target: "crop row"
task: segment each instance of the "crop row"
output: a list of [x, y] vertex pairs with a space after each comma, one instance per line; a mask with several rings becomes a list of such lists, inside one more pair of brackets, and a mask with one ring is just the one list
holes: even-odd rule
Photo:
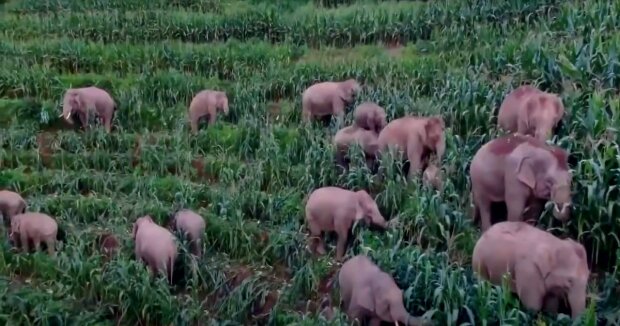
[[255, 38], [276, 42], [289, 41], [295, 44], [330, 44], [339, 46], [397, 40], [401, 43], [421, 39], [428, 39], [433, 29], [457, 23], [472, 27], [475, 20], [489, 21], [495, 23], [516, 19], [521, 20], [532, 19], [539, 15], [545, 15], [549, 8], [542, 5], [548, 1], [534, 0], [527, 3], [519, 1], [507, 1], [500, 4], [479, 0], [475, 5], [466, 2], [421, 4], [414, 2], [387, 2], [377, 5], [365, 5], [335, 9], [316, 9], [303, 7], [289, 15], [279, 15], [280, 9], [268, 6], [245, 7], [221, 15], [186, 11], [168, 11], [164, 10], [120, 12], [116, 11], [79, 13], [69, 12], [63, 15], [43, 16], [26, 15], [9, 16], [0, 23], [0, 27], [6, 34], [18, 39], [26, 39], [34, 37], [58, 35], [76, 38], [114, 42], [125, 40], [150, 41], [169, 39], [196, 42], [222, 41], [232, 38], [243, 40]]

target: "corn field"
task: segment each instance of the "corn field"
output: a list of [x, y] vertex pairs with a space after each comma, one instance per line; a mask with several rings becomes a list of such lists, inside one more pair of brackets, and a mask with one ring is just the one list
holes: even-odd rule
[[[398, 218], [402, 226], [381, 233], [357, 226], [346, 255], [367, 254], [402, 288], [407, 311], [432, 319], [438, 325], [572, 325], [571, 316], [529, 312], [509, 290], [477, 279], [471, 268], [471, 252], [481, 232], [469, 214], [469, 162], [482, 144], [500, 135], [496, 125], [497, 109], [507, 93], [524, 82], [560, 94], [567, 111], [563, 126], [552, 141], [568, 151], [573, 172], [573, 217], [566, 223], [557, 222], [548, 208], [538, 222], [555, 235], [574, 238], [586, 246], [591, 273], [587, 309], [576, 325], [620, 325], [620, 138], [620, 2], [597, 0], [512, 0], [392, 1], [370, 0], [171, 0], [0, 0], [0, 126], [0, 188], [18, 192], [28, 201], [28, 209], [52, 215], [66, 234], [55, 259], [42, 252], [26, 254], [15, 251], [3, 235], [0, 253], [0, 325], [345, 325], [350, 323], [339, 306], [334, 240], [328, 241], [328, 254], [317, 258], [308, 251], [303, 207], [308, 193], [321, 186], [336, 186], [356, 190], [368, 188], [386, 219]], [[363, 84], [362, 91], [345, 116], [346, 125], [352, 122], [352, 107], [369, 100], [384, 107], [390, 120], [407, 115], [441, 114], [447, 123], [444, 190], [424, 188], [417, 179], [407, 181], [396, 163], [387, 167], [382, 181], [370, 172], [359, 155], [345, 174], [334, 165], [332, 139], [337, 125], [301, 124], [301, 93], [314, 82], [355, 78]], [[183, 254], [184, 280], [170, 287], [162, 277], [151, 281], [147, 268], [135, 258], [131, 229], [136, 218], [148, 214], [161, 225], [176, 207], [192, 208], [206, 219], [203, 258]], [[69, 128], [60, 115], [65, 89], [95, 85], [109, 91], [119, 106], [110, 135], [99, 126], [86, 131]], [[205, 88], [226, 90], [231, 113], [192, 136], [187, 119], [187, 108], [194, 94]], [[122, 243], [119, 255], [107, 262], [99, 252], [97, 237], [104, 232], [116, 234]], [[328, 320], [321, 310], [333, 306], [334, 318]]]

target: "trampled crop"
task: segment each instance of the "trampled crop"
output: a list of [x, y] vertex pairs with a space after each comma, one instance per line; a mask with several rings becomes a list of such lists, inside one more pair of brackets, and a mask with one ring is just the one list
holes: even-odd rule
[[[620, 206], [618, 184], [620, 180], [620, 100], [617, 95], [620, 84], [620, 2], [596, 0], [576, 1], [496, 1], [474, 0], [433, 1], [319, 0], [258, 1], [254, 0], [112, 1], [94, 0], [10, 1], [3, 4], [0, 41], [0, 188], [18, 191], [28, 202], [29, 210], [44, 212], [56, 218], [67, 234], [55, 260], [42, 253], [26, 255], [14, 251], [3, 236], [0, 263], [0, 323], [8, 325], [41, 324], [203, 325], [207, 324], [336, 325], [348, 322], [338, 306], [334, 241], [329, 242], [328, 255], [316, 259], [307, 251], [303, 204], [309, 192], [324, 185], [370, 190], [384, 216], [399, 219], [401, 226], [383, 233], [357, 227], [348, 254], [366, 253], [402, 287], [408, 312], [427, 315], [439, 325], [482, 324], [538, 325], [570, 325], [568, 316], [528, 312], [509, 291], [476, 279], [471, 268], [471, 252], [480, 232], [469, 216], [469, 163], [479, 146], [498, 135], [495, 114], [507, 92], [525, 82], [560, 94], [569, 114], [554, 141], [572, 154], [574, 217], [563, 226], [546, 210], [539, 223], [558, 236], [570, 236], [585, 245], [592, 273], [588, 309], [581, 319], [583, 325], [620, 323], [620, 239]], [[356, 102], [374, 101], [385, 108], [390, 120], [408, 114], [424, 115], [440, 113], [446, 121], [445, 187], [441, 193], [420, 186], [417, 181], [406, 182], [394, 163], [385, 167], [386, 178], [380, 181], [358, 159], [347, 173], [340, 174], [334, 165], [331, 139], [336, 127], [301, 127], [301, 92], [313, 82], [357, 77], [365, 87]], [[160, 225], [176, 207], [192, 208], [206, 218], [205, 252], [201, 260], [183, 254], [183, 281], [171, 288], [161, 279], [152, 282], [145, 267], [133, 258], [132, 223], [138, 217], [149, 213]], [[120, 108], [109, 136], [99, 127], [87, 132], [68, 129], [59, 116], [65, 89], [92, 85], [109, 90]], [[187, 108], [194, 94], [205, 87], [225, 90], [230, 100], [230, 114], [192, 137], [188, 129]], [[106, 263], [98, 253], [97, 236], [109, 231], [121, 239], [121, 255]], [[335, 318], [329, 322], [320, 312], [327, 305], [334, 306]], [[345, 123], [353, 121], [348, 109]]]

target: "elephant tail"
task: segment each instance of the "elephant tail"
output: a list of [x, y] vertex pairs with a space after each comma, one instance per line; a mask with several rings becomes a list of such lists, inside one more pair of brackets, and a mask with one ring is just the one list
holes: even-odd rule
[[169, 269], [169, 279], [171, 285], [173, 283], [174, 267], [175, 259], [174, 255], [170, 255], [168, 258], [168, 261], [167, 261]]

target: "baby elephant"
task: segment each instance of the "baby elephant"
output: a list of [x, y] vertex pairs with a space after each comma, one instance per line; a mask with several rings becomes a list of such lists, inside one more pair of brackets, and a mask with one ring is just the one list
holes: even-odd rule
[[565, 109], [561, 99], [555, 94], [544, 92], [530, 85], [522, 85], [511, 92], [506, 96], [500, 107], [498, 114], [498, 123], [501, 128], [513, 133], [518, 132], [521, 134], [530, 135], [542, 141], [546, 141], [551, 136], [553, 129], [559, 125], [565, 113]]
[[423, 182], [426, 186], [434, 188], [441, 191], [443, 187], [443, 176], [440, 169], [437, 165], [433, 164], [429, 164], [427, 168], [424, 170], [423, 177]]
[[120, 243], [116, 236], [110, 233], [104, 233], [99, 236], [98, 242], [100, 250], [103, 255], [106, 259], [109, 259], [119, 251]]
[[42, 242], [46, 243], [48, 252], [51, 256], [55, 256], [55, 246], [58, 230], [58, 224], [53, 218], [48, 215], [42, 213], [28, 212], [29, 213], [16, 214], [11, 221], [11, 231], [9, 237], [10, 241], [15, 244], [18, 248], [22, 248], [26, 252], [30, 252], [29, 241], [33, 242], [35, 250], [39, 250]]
[[18, 214], [25, 213], [27, 205], [25, 200], [17, 193], [12, 191], [6, 190], [0, 190], [0, 214], [2, 215], [3, 223], [7, 228], [10, 224], [11, 218]]
[[202, 239], [204, 235], [205, 225], [206, 224], [202, 216], [188, 209], [182, 209], [171, 215], [169, 222], [172, 230], [179, 230], [187, 235], [191, 248], [192, 253], [197, 256], [201, 256], [202, 248]]
[[341, 122], [344, 117], [346, 105], [353, 102], [361, 87], [355, 79], [350, 79], [338, 82], [330, 81], [316, 83], [307, 88], [302, 95], [302, 117], [303, 121], [308, 122], [314, 117], [322, 117], [331, 115], [335, 115]]
[[111, 124], [114, 114], [117, 110], [117, 106], [114, 100], [108, 92], [95, 86], [90, 87], [76, 88], [68, 89], [65, 93], [63, 100], [63, 111], [60, 117], [64, 117], [68, 123], [73, 124], [74, 120], [71, 116], [77, 117], [85, 130], [87, 127], [92, 117], [97, 117], [101, 119], [107, 133], [111, 133]]
[[323, 187], [313, 191], [308, 198], [305, 208], [305, 213], [310, 233], [310, 250], [321, 255], [326, 253], [321, 235], [322, 231], [335, 231], [338, 237], [336, 258], [340, 261], [344, 256], [349, 233], [354, 222], [363, 219], [369, 224], [371, 223], [385, 229], [388, 225], [380, 212], [375, 201], [366, 191], [362, 190], [356, 192], [337, 187]]
[[385, 110], [381, 107], [375, 103], [371, 102], [364, 102], [357, 107], [354, 111], [354, 124], [359, 127], [379, 134], [382, 129], [387, 125], [387, 120]]
[[156, 224], [148, 214], [137, 219], [133, 226], [133, 237], [135, 241], [135, 253], [136, 259], [141, 259], [150, 269], [152, 275], [154, 276], [161, 271], [165, 271], [171, 283], [173, 282], [173, 275], [174, 263], [178, 254], [178, 251], [176, 239], [170, 231]]
[[379, 326], [382, 321], [413, 326], [432, 325], [430, 321], [410, 315], [406, 310], [403, 303], [403, 293], [390, 275], [384, 272], [366, 256], [358, 255], [349, 259], [342, 265], [338, 276], [341, 300], [343, 309], [351, 320], [358, 319], [360, 323], [366, 318], [370, 319], [369, 326]]
[[190, 104], [188, 112], [192, 133], [197, 135], [199, 122], [204, 119], [208, 119], [208, 125], [215, 124], [217, 112], [222, 112], [227, 116], [229, 112], [228, 98], [227, 95], [224, 91], [206, 90], [202, 90], [194, 96]]
[[559, 300], [567, 297], [570, 305], [572, 318], [576, 318], [585, 310], [587, 285], [590, 272], [586, 260], [586, 251], [582, 245], [570, 239], [560, 239], [549, 233], [521, 221], [514, 222], [508, 221], [496, 223], [483, 233], [473, 249], [472, 263], [474, 271], [480, 277], [487, 280], [496, 285], [501, 285], [503, 274], [507, 272], [511, 274], [510, 287], [512, 291], [517, 294], [524, 306], [535, 311], [543, 309], [553, 313], [557, 312]]
[[374, 165], [378, 148], [378, 136], [375, 132], [353, 125], [340, 129], [335, 135], [333, 139], [333, 144], [336, 150], [336, 160], [338, 164], [348, 168], [350, 161], [347, 157], [349, 147], [356, 143], [360, 145], [364, 153], [368, 167], [372, 169], [373, 165]]

